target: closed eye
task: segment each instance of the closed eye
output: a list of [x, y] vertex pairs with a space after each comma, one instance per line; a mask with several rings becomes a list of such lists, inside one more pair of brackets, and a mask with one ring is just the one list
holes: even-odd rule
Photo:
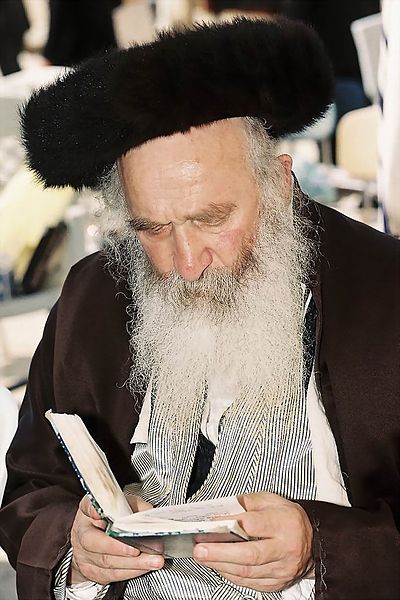
[[228, 219], [230, 215], [224, 215], [226, 216], [215, 218], [206, 218], [208, 217], [201, 218], [197, 218], [196, 217], [195, 222], [207, 226], [212, 227], [216, 227], [221, 225], [225, 223]]
[[201, 214], [198, 215], [192, 218], [196, 223], [200, 223], [212, 227], [216, 227], [221, 225], [228, 221], [228, 220], [236, 208], [236, 204], [230, 203], [222, 206], [215, 204], [211, 204], [208, 209]]
[[160, 225], [148, 228], [142, 228], [141, 230], [145, 232], [146, 234], [154, 236], [158, 235], [163, 232], [167, 229], [169, 225], [168, 224], [166, 225]]
[[[237, 207], [234, 203], [229, 203], [223, 205], [212, 203], [205, 210], [195, 215], [184, 215], [183, 220], [187, 220], [200, 226], [211, 227], [211, 228], [223, 225], [230, 217]], [[167, 230], [171, 226], [171, 222], [167, 223], [158, 223], [143, 217], [135, 216], [127, 221], [127, 222], [130, 227], [136, 231], [141, 231], [145, 232], [149, 235], [156, 236]]]
[[168, 224], [160, 224], [154, 223], [145, 219], [139, 218], [132, 218], [127, 221], [129, 226], [136, 231], [142, 231], [149, 232], [155, 234], [159, 233], [167, 227], [170, 225]]

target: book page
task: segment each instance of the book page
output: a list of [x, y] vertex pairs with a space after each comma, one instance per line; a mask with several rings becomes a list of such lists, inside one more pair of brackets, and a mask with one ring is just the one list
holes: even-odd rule
[[[237, 520], [228, 517], [245, 512], [235, 496], [179, 505], [155, 508], [120, 519], [107, 529], [107, 534], [135, 547], [144, 552], [155, 554], [162, 554], [168, 558], [179, 558], [192, 556], [193, 544], [201, 542], [215, 543], [228, 542], [242, 542], [250, 539]], [[226, 517], [222, 520], [212, 520], [217, 517]]]
[[169, 534], [174, 535], [182, 533], [195, 533], [226, 532], [237, 529], [237, 520], [220, 520], [213, 521], [209, 520], [195, 521], [162, 520], [156, 521], [137, 521], [131, 522], [128, 517], [115, 522], [110, 526], [110, 530], [114, 533], [120, 533], [138, 535], [162, 535]]
[[44, 414], [55, 430], [56, 434], [80, 480], [83, 487], [100, 515], [110, 521], [114, 521], [118, 518], [131, 515], [132, 511], [116, 479], [111, 470], [105, 455], [93, 439], [80, 417], [76, 415], [54, 413], [50, 410]]
[[[138, 524], [148, 524], [152, 523], [161, 525], [164, 521], [166, 527], [168, 522], [172, 529], [175, 522], [201, 523], [206, 521], [210, 521], [217, 516], [226, 516], [228, 520], [230, 515], [237, 514], [245, 512], [235, 496], [196, 502], [192, 502], [184, 504], [160, 507], [136, 513], [120, 519], [115, 523], [115, 527], [122, 530], [133, 531]], [[175, 525], [175, 529], [184, 528], [179, 526]]]

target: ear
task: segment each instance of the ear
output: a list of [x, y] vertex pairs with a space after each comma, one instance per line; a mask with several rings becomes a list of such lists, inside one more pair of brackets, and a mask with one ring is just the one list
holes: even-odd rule
[[287, 198], [290, 203], [292, 196], [293, 183], [292, 174], [292, 170], [293, 162], [291, 157], [287, 154], [282, 154], [277, 157], [283, 168], [284, 174], [284, 186], [287, 192]]

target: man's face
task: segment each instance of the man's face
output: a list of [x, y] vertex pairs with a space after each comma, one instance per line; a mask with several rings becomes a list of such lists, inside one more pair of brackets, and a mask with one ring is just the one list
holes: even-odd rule
[[243, 120], [232, 119], [150, 142], [128, 153], [120, 162], [119, 169], [132, 222], [140, 242], [121, 226], [124, 237], [112, 256], [119, 267], [117, 272], [125, 272], [131, 291], [135, 317], [132, 323], [131, 345], [134, 350], [129, 386], [133, 392], [144, 391], [143, 384], [153, 378], [157, 391], [156, 410], [171, 432], [190, 430], [207, 382], [221, 376], [231, 383], [240, 407], [271, 406], [281, 403], [297, 389], [302, 373], [303, 282], [308, 266], [309, 248], [295, 214], [288, 207], [291, 196], [291, 160], [283, 155], [278, 162], [268, 145], [261, 145], [254, 132], [251, 141], [255, 156], [263, 155], [263, 181], [256, 181], [248, 155], [249, 141]]
[[246, 139], [243, 124], [239, 119], [230, 119], [199, 128], [193, 128], [190, 132], [153, 140], [131, 151], [120, 160], [119, 169], [132, 220], [132, 226], [137, 232], [138, 237], [155, 270], [163, 277], [174, 271], [187, 281], [197, 281], [207, 269], [228, 268], [233, 269], [241, 263], [247, 247], [252, 244], [259, 218], [259, 193], [246, 154]]

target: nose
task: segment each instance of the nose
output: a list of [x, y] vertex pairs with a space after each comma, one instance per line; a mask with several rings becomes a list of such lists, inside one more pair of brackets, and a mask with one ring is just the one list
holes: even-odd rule
[[175, 271], [181, 275], [186, 281], [195, 281], [199, 279], [207, 267], [211, 264], [213, 259], [211, 252], [207, 247], [201, 237], [201, 233], [196, 234], [181, 230], [183, 231], [174, 231], [174, 263]]

